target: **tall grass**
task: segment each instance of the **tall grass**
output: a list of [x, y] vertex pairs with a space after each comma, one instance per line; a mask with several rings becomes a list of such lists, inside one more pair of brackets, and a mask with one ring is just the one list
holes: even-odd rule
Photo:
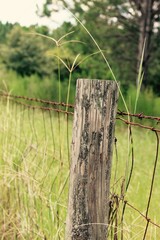
[[[7, 70], [4, 67], [0, 73], [0, 91], [9, 92], [10, 92], [15, 95], [26, 96], [30, 97], [46, 99], [54, 101], [66, 102], [66, 100], [68, 92], [68, 86], [67, 77], [65, 81], [61, 81], [61, 87], [63, 90], [59, 99], [59, 95], [60, 93], [59, 90], [59, 80], [56, 75], [50, 76], [52, 77], [47, 77], [43, 78], [43, 79], [36, 75], [26, 76], [23, 77], [17, 74], [16, 72]], [[70, 87], [70, 91], [69, 102], [72, 103], [74, 102], [75, 90], [75, 85], [71, 85]]]
[[[159, 110], [160, 98], [156, 96], [151, 88], [146, 88], [140, 92], [138, 102], [136, 108], [136, 113], [142, 113], [146, 115], [160, 116], [159, 115]], [[135, 109], [135, 101], [137, 94], [137, 90], [135, 86], [131, 85], [130, 85], [128, 89], [124, 94], [125, 100], [128, 107], [129, 111], [133, 113]], [[118, 108], [123, 111], [125, 111], [123, 104], [120, 99], [118, 104]]]
[[[9, 101], [5, 102], [1, 100], [0, 114], [1, 118], [0, 129], [0, 157], [0, 169], [1, 203], [0, 223], [2, 227], [0, 229], [0, 235], [2, 239], [58, 239], [64, 240], [65, 222], [67, 207], [69, 165], [68, 152], [68, 148], [71, 138], [71, 133], [72, 119], [66, 120], [65, 116], [60, 116], [39, 110], [25, 109], [16, 105]], [[143, 213], [145, 213], [149, 191], [149, 187], [153, 169], [153, 164], [155, 156], [156, 142], [154, 133], [145, 130], [133, 129], [133, 133], [135, 154], [135, 160], [134, 173], [127, 193], [125, 197], [132, 205], [136, 207]], [[123, 125], [117, 124], [115, 135], [118, 140], [117, 142], [118, 160], [114, 151], [111, 186], [111, 192], [122, 194], [122, 180], [125, 175], [125, 163], [127, 156], [127, 129]], [[146, 223], [144, 219], [132, 209], [127, 206], [124, 218], [124, 239], [141, 239], [143, 235]], [[160, 195], [159, 185], [160, 177], [158, 174], [160, 167], [158, 163], [154, 188], [149, 215], [152, 220], [159, 223], [160, 219], [157, 209], [159, 209], [159, 199], [156, 197]], [[160, 230], [150, 225], [148, 232], [147, 239], [159, 239], [160, 235]], [[118, 217], [120, 218], [121, 210], [121, 206], [118, 211]], [[119, 233], [122, 227], [119, 224]], [[69, 136], [69, 142], [66, 141]]]
[[[145, 215], [149, 194], [152, 176], [154, 165], [157, 143], [155, 134], [151, 131], [136, 128], [132, 128], [132, 133], [134, 141], [134, 169], [133, 174], [127, 193], [125, 194], [125, 198], [128, 202], [139, 210]], [[115, 135], [117, 139], [117, 147], [118, 157], [117, 159], [116, 152], [114, 152], [114, 156], [112, 169], [111, 192], [118, 193], [120, 197], [123, 192], [123, 185], [124, 171], [125, 161], [127, 157], [127, 129], [124, 128], [124, 124], [120, 126], [119, 123], [116, 128]], [[137, 212], [133, 209], [126, 205], [126, 208], [124, 216], [124, 225], [123, 223], [124, 231], [124, 239], [142, 239], [145, 229], [146, 224], [146, 220]], [[155, 182], [152, 197], [151, 204], [148, 217], [154, 221], [158, 224], [160, 223], [160, 217], [157, 211], [159, 208], [159, 197], [160, 192], [158, 187], [160, 179], [159, 171], [160, 169], [160, 162], [157, 166], [156, 173]], [[148, 232], [146, 239], [160, 239], [160, 229], [150, 224]], [[118, 213], [119, 224], [121, 222], [122, 204], [119, 208]], [[120, 229], [119, 230], [119, 236], [120, 238], [121, 225], [118, 225]], [[116, 172], [116, 181], [115, 178], [115, 170]]]
[[0, 182], [1, 192], [0, 235], [0, 239], [63, 239], [65, 226], [66, 210], [68, 186], [69, 167], [68, 152], [68, 147], [70, 140], [70, 134], [67, 138], [68, 131], [71, 132], [71, 122], [66, 120], [63, 116], [58, 115], [47, 112], [36, 111], [25, 109], [13, 104], [9, 101], [7, 102], [1, 102], [0, 114], [1, 118], [0, 131], [0, 141], [1, 145], [0, 150]]

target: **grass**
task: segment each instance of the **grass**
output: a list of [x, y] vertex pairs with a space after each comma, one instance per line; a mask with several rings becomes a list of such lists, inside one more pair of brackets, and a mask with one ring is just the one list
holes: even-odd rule
[[[136, 128], [132, 128], [133, 139], [134, 143], [134, 166], [133, 175], [127, 192], [125, 195], [125, 199], [132, 205], [145, 215], [147, 206], [150, 188], [153, 171], [154, 164], [156, 151], [156, 138], [155, 133], [150, 131]], [[121, 193], [122, 189], [122, 180], [117, 179], [123, 179], [124, 175], [124, 169], [127, 156], [127, 139], [128, 133], [124, 127], [117, 124], [116, 135], [118, 140], [117, 144], [118, 158], [118, 162], [116, 165], [116, 158], [113, 159], [112, 177], [112, 181], [111, 186], [114, 186], [113, 191]], [[146, 220], [138, 213], [134, 210], [127, 205], [124, 217], [124, 239], [143, 239], [143, 235], [145, 230]], [[160, 223], [160, 217], [156, 210], [159, 209], [159, 199], [158, 197], [160, 193], [158, 185], [160, 180], [159, 172], [160, 168], [160, 163], [158, 163], [156, 171], [155, 181], [148, 217], [153, 221], [158, 224]], [[150, 224], [146, 239], [159, 239], [160, 235], [160, 229]], [[116, 167], [117, 169], [116, 185], [114, 185], [115, 180], [114, 176]], [[118, 213], [121, 214], [121, 205]]]
[[[1, 239], [38, 239], [57, 240], [64, 239], [65, 224], [67, 207], [69, 167], [69, 149], [71, 138], [72, 118], [67, 120], [65, 116], [57, 113], [53, 113], [46, 111], [29, 109], [14, 104], [10, 101], [1, 100], [0, 116], [1, 120], [0, 125], [0, 185], [2, 194], [0, 199], [1, 203], [0, 220], [0, 235]], [[156, 144], [156, 140], [154, 132], [133, 128], [133, 133], [135, 157], [135, 162], [133, 176], [127, 192], [125, 196], [129, 203], [145, 214], [148, 198], [155, 156]], [[122, 183], [126, 161], [128, 148], [128, 133], [127, 129], [124, 125], [117, 123], [116, 130], [118, 161], [114, 150], [111, 186], [111, 191], [120, 194]], [[147, 221], [127, 205], [124, 217], [124, 239], [142, 239]], [[159, 186], [160, 177], [158, 173], [160, 169], [160, 164], [158, 163], [154, 188], [149, 211], [149, 217], [157, 223], [160, 223], [160, 217], [158, 213], [159, 205], [159, 199], [158, 197], [160, 193]], [[160, 239], [160, 230], [150, 224], [146, 239]], [[118, 212], [118, 218], [120, 219], [122, 209], [120, 205]], [[117, 228], [121, 230], [121, 224]]]
[[0, 140], [1, 144], [0, 153], [0, 163], [1, 167], [0, 172], [0, 182], [1, 190], [3, 194], [1, 200], [0, 222], [2, 226], [0, 232], [1, 239], [63, 239], [65, 224], [68, 185], [67, 185], [69, 173], [68, 148], [68, 140], [70, 143], [70, 135], [67, 139], [67, 127], [71, 133], [71, 121], [67, 125], [67, 120], [62, 116], [47, 112], [28, 110], [8, 102], [7, 104], [1, 103], [1, 109]]

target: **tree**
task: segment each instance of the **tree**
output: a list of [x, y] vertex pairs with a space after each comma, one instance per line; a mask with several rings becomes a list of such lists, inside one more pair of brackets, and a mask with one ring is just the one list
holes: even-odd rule
[[6, 24], [3, 24], [0, 20], [0, 43], [4, 43], [6, 41], [6, 37], [8, 33], [9, 33], [14, 26], [15, 25], [7, 22]]
[[[59, 0], [64, 6], [69, 8], [75, 15], [83, 21], [89, 30], [97, 40], [101, 46], [112, 49], [111, 53], [109, 56], [111, 60], [111, 64], [116, 65], [116, 68], [119, 68], [119, 75], [127, 81], [127, 78], [137, 83], [138, 86], [138, 81], [136, 82], [139, 66], [142, 56], [142, 51], [144, 47], [144, 53], [142, 63], [144, 75], [144, 84], [147, 85], [150, 83], [149, 77], [149, 61], [153, 53], [154, 37], [160, 17], [160, 0], [130, 0], [126, 1], [122, 0], [85, 0], [80, 1], [78, 0], [74, 0], [70, 6], [69, 1], [65, 0]], [[44, 6], [44, 14], [50, 16], [55, 7], [51, 8], [52, 4], [52, 0], [48, 0]]]
[[147, 77], [149, 64], [149, 60], [152, 54], [152, 47], [153, 43], [152, 38], [153, 40], [154, 30], [155, 32], [157, 27], [156, 24], [158, 19], [159, 21], [160, 17], [160, 1], [158, 0], [133, 0], [131, 1], [130, 1], [132, 8], [136, 8], [135, 11], [137, 15], [137, 22], [139, 33], [138, 45], [137, 62], [137, 67], [138, 69], [141, 60], [143, 48], [144, 48], [143, 63], [142, 63], [144, 75], [144, 80], [147, 81]]
[[18, 26], [19, 27], [15, 26], [10, 32], [7, 37], [7, 43], [3, 48], [2, 58], [7, 67], [14, 70], [18, 73], [23, 76], [26, 75], [31, 76], [29, 75], [35, 74], [39, 75], [41, 77], [52, 74], [53, 68], [53, 67], [49, 57], [48, 57], [46, 53], [47, 49], [46, 45], [44, 43], [42, 38], [34, 34], [30, 34], [22, 29], [22, 28]]
[[156, 33], [155, 33], [153, 37], [154, 37], [154, 42], [153, 40], [154, 45], [152, 45], [153, 53], [151, 57], [150, 56], [149, 64], [150, 68], [149, 69], [149, 77], [150, 75], [149, 82], [150, 80], [149, 84], [153, 86], [153, 89], [156, 94], [160, 96], [160, 90], [159, 92], [160, 86], [160, 62], [159, 64], [160, 56], [160, 46], [159, 42], [160, 36], [160, 28], [159, 28]]

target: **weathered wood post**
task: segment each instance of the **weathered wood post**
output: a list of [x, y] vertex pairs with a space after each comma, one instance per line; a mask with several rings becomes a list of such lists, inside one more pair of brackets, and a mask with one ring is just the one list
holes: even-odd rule
[[95, 80], [79, 79], [77, 82], [76, 105], [74, 115], [73, 132], [71, 150], [71, 159], [70, 180], [69, 197], [68, 212], [66, 224], [66, 231], [65, 240], [106, 240], [108, 219], [108, 210], [110, 183], [111, 164], [112, 154], [112, 145], [114, 134], [114, 128], [118, 95], [118, 89], [116, 83], [112, 81]]

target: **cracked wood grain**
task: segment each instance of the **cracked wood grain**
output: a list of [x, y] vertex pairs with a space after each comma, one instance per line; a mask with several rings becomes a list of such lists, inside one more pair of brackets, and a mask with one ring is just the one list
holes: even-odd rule
[[66, 231], [65, 240], [106, 240], [108, 219], [108, 210], [110, 182], [112, 155], [112, 146], [114, 135], [114, 129], [118, 96], [118, 87], [114, 81], [94, 80], [80, 79], [77, 81], [76, 100], [76, 105], [74, 115], [73, 132], [71, 148], [71, 158], [70, 179], [69, 196], [68, 211], [66, 225]]

